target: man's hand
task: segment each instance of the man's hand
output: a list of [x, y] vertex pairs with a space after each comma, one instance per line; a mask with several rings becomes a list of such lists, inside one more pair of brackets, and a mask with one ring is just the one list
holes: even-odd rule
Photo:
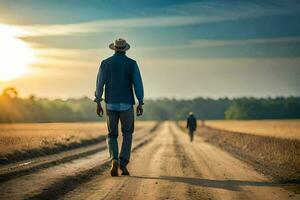
[[101, 117], [103, 116], [103, 110], [101, 104], [99, 104], [101, 103], [97, 104], [97, 111], [96, 111], [98, 116]]
[[143, 113], [143, 109], [142, 105], [138, 105], [136, 109], [137, 116], [141, 116]]

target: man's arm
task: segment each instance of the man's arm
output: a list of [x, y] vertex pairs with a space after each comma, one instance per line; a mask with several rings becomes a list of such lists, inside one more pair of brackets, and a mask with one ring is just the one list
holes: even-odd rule
[[143, 114], [143, 110], [142, 106], [144, 103], [144, 93], [143, 84], [139, 68], [137, 64], [136, 63], [134, 67], [133, 78], [133, 83], [135, 94], [138, 100], [139, 104], [137, 108], [137, 114], [138, 116]]
[[144, 101], [144, 93], [143, 84], [139, 68], [137, 64], [135, 64], [133, 76], [133, 83], [135, 94], [139, 102], [139, 105], [143, 105], [144, 104], [143, 99]]
[[186, 121], [186, 128], [189, 128], [189, 117]]
[[99, 68], [97, 76], [96, 85], [95, 97], [94, 102], [98, 103], [97, 104], [97, 112], [98, 116], [102, 116], [103, 114], [103, 110], [101, 106], [101, 102], [103, 99], [102, 97], [103, 93], [103, 89], [105, 82], [105, 74], [103, 69], [104, 67], [103, 62], [102, 62]]

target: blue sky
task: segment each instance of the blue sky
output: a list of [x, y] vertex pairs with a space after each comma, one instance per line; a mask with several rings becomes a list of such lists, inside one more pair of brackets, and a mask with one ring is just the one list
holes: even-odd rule
[[[32, 45], [43, 59], [33, 66], [40, 73], [32, 74], [30, 79], [25, 77], [2, 85], [14, 84], [22, 89], [25, 94], [32, 93], [43, 96], [65, 97], [86, 95], [92, 97], [97, 68], [100, 61], [112, 53], [107, 47], [110, 42], [119, 37], [126, 38], [133, 48], [127, 54], [138, 61], [144, 78], [146, 94], [147, 98], [167, 97], [190, 98], [198, 96], [215, 97], [300, 95], [300, 2], [291, 0], [266, 0], [254, 1], [212, 0], [208, 1], [158, 0], [149, 1], [135, 0], [119, 0], [115, 1], [107, 0], [53, 0], [49, 1], [37, 0], [0, 0], [0, 24], [15, 26], [26, 31], [17, 36]], [[51, 80], [56, 80], [56, 84], [51, 84]]]

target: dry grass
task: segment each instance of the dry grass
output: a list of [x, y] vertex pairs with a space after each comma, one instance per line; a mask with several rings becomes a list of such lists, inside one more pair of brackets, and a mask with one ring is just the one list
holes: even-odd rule
[[[0, 157], [5, 158], [6, 157], [17, 161], [23, 157], [26, 158], [38, 156], [44, 153], [54, 153], [66, 149], [78, 147], [85, 144], [91, 144], [104, 139], [107, 133], [107, 128], [105, 122], [95, 123], [45, 123], [23, 124], [0, 124]], [[151, 121], [147, 122], [136, 122], [136, 130], [142, 127], [150, 127], [155, 125], [155, 121]], [[29, 154], [31, 155], [24, 155]]]
[[209, 127], [215, 128], [221, 130], [236, 132], [240, 133], [244, 133], [257, 135], [268, 136], [283, 138], [296, 139], [300, 139], [300, 120], [251, 120], [247, 121], [235, 120], [215, 120], [210, 121], [205, 121], [205, 125]]
[[105, 123], [48, 123], [44, 124], [6, 124], [0, 125], [0, 155], [4, 155], [16, 151], [22, 151], [31, 149], [50, 148], [62, 144], [67, 145], [73, 143], [79, 143], [83, 140], [89, 140], [97, 138], [102, 135], [106, 134], [106, 128]]

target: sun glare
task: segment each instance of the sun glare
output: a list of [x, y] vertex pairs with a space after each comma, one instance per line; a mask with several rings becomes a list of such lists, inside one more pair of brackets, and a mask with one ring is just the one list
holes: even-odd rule
[[28, 66], [30, 64], [34, 62], [34, 55], [33, 51], [28, 44], [27, 44], [23, 41], [12, 34], [10, 30], [8, 29], [1, 29], [0, 34], [0, 81], [8, 81], [16, 78], [20, 76], [25, 73]]

